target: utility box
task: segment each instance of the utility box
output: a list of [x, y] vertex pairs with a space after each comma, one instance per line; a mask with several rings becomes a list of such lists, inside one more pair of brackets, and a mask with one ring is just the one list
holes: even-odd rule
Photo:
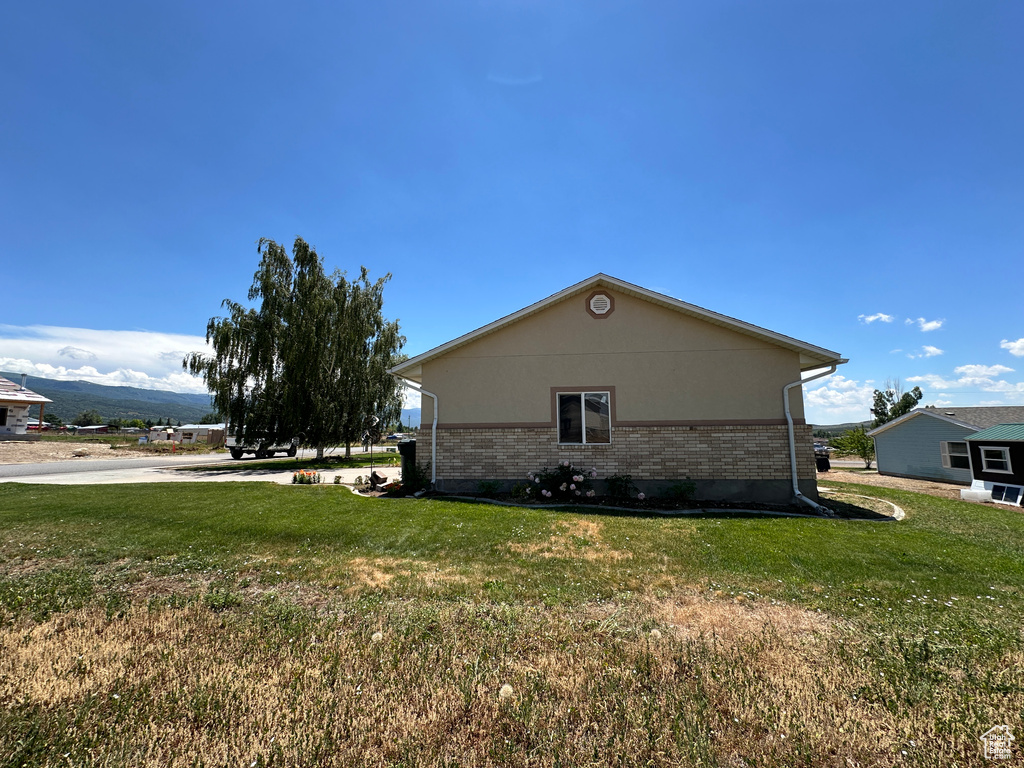
[[416, 439], [406, 439], [398, 442], [398, 451], [401, 456], [401, 462], [402, 480], [403, 484], [408, 483], [415, 473], [416, 461]]

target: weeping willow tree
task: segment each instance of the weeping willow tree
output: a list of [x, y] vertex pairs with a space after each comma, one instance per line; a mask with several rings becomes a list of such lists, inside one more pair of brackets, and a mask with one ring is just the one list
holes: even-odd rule
[[263, 238], [257, 246], [261, 259], [248, 295], [252, 308], [227, 299], [222, 304], [228, 316], [210, 318], [205, 336], [214, 354], [189, 353], [182, 364], [191, 374], [202, 376], [212, 394], [216, 409], [227, 416], [232, 434], [245, 444], [288, 441], [297, 436], [322, 457], [325, 448], [338, 445], [358, 441], [371, 424], [389, 425], [401, 420], [402, 388], [386, 370], [401, 361], [400, 351], [405, 341], [396, 322], [383, 318], [383, 290], [390, 274], [371, 283], [365, 266], [352, 281], [339, 271], [326, 276], [320, 257], [303, 239], [296, 238], [290, 258], [284, 246]]

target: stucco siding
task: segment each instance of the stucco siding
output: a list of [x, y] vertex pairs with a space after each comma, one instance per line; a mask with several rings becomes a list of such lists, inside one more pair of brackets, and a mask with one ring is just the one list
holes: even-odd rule
[[[552, 387], [615, 387], [615, 420], [627, 424], [728, 420], [757, 422], [784, 419], [782, 386], [800, 378], [799, 354], [730, 329], [684, 315], [622, 293], [612, 292], [616, 307], [607, 317], [595, 318], [586, 311], [585, 296], [575, 296], [423, 364], [422, 379], [424, 388], [439, 395], [439, 424], [506, 424], [539, 425], [552, 423], [550, 391]], [[797, 390], [791, 398], [791, 410], [798, 421], [803, 418], [803, 400]], [[424, 398], [422, 420], [428, 426], [432, 417], [432, 400]]]
[[875, 436], [876, 460], [879, 473], [959, 483], [968, 485], [972, 482], [971, 469], [943, 468], [940, 442], [945, 441], [963, 441], [965, 437], [976, 430], [966, 428], [923, 414], [907, 420]]

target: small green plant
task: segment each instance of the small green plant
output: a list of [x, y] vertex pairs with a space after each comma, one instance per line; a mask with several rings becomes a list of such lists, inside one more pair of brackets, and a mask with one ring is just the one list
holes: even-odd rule
[[594, 498], [596, 494], [592, 487], [592, 480], [597, 478], [597, 469], [586, 470], [575, 467], [571, 462], [564, 460], [554, 469], [545, 468], [538, 472], [532, 472], [528, 474], [533, 495], [540, 500], [555, 500], [578, 501]]
[[408, 477], [403, 476], [402, 481], [403, 490], [407, 493], [413, 493], [430, 487], [431, 469], [431, 462], [428, 461], [423, 463], [413, 465], [408, 473]]
[[696, 484], [689, 478], [684, 482], [675, 483], [668, 488], [666, 494], [667, 498], [677, 501], [688, 501], [693, 499], [696, 494]]
[[243, 604], [243, 598], [238, 594], [231, 591], [226, 588], [211, 588], [203, 597], [203, 603], [214, 612], [218, 613]]
[[526, 483], [516, 483], [511, 490], [511, 495], [513, 499], [522, 501], [529, 500], [534, 495], [531, 486]]
[[314, 471], [304, 470], [300, 470], [293, 473], [292, 484], [318, 484], [322, 483], [322, 477], [320, 473]]
[[501, 488], [501, 482], [494, 480], [486, 480], [478, 483], [477, 490], [478, 495], [486, 497], [492, 497], [498, 494]]
[[333, 483], [336, 484], [341, 484], [342, 479], [341, 475], [335, 475], [334, 478]]
[[615, 499], [629, 499], [638, 493], [638, 489], [634, 483], [631, 474], [626, 473], [622, 474], [611, 475], [606, 479], [609, 496]]

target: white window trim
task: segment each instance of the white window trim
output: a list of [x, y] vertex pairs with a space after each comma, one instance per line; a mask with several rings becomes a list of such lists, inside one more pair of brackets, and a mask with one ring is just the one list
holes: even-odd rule
[[[1008, 448], [999, 446], [979, 446], [979, 449], [982, 462], [982, 471], [992, 473], [1009, 474], [1013, 474], [1011, 462]], [[993, 451], [999, 451], [1003, 454], [1007, 469], [997, 469], [989, 468], [985, 453], [986, 450]]]
[[[942, 467], [950, 469], [971, 471], [970, 453], [968, 445], [965, 441], [954, 441], [940, 441], [940, 450]], [[952, 467], [951, 456], [966, 456], [969, 465], [965, 468], [957, 467]], [[964, 446], [964, 453], [952, 453], [949, 449], [950, 444], [959, 444]]]
[[[992, 483], [992, 488], [990, 492], [990, 496], [993, 502], [996, 503], [1011, 505], [1019, 507], [1024, 499], [1024, 487], [1019, 486], [1007, 483]], [[1006, 488], [1015, 488], [1018, 492], [1016, 501], [1007, 501], [995, 498], [994, 491], [996, 486], [1004, 488], [1004, 497]]]
[[[582, 391], [574, 391], [556, 392], [555, 422], [557, 446], [606, 446], [612, 444], [612, 393], [607, 390], [600, 390]], [[595, 443], [586, 441], [586, 428], [584, 398], [588, 395], [606, 395], [608, 404], [608, 422], [609, 438], [607, 442]], [[562, 396], [577, 396], [581, 398], [582, 414], [583, 412], [582, 442], [562, 442], [560, 426], [558, 415], [559, 411], [558, 403]]]

